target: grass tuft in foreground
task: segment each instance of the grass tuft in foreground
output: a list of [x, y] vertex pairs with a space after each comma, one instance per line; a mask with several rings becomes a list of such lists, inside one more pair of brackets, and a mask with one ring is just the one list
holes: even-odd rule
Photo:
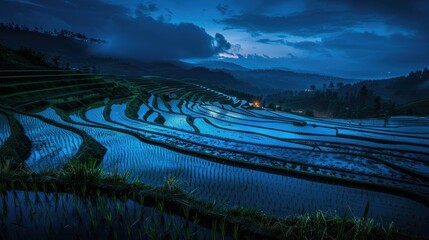
[[[16, 172], [12, 169], [5, 167], [1, 168], [8, 173], [0, 175], [0, 198], [3, 208], [0, 218], [3, 224], [0, 230], [0, 236], [8, 237], [12, 230], [16, 230], [18, 225], [43, 225], [45, 233], [37, 233], [39, 237], [51, 237], [56, 234], [83, 238], [140, 239], [150, 238], [157, 239], [205, 239], [211, 236], [217, 239], [348, 239], [352, 240], [369, 239], [413, 239], [412, 237], [399, 232], [390, 225], [386, 228], [367, 218], [365, 212], [361, 218], [354, 218], [334, 216], [321, 212], [281, 218], [273, 217], [255, 209], [237, 207], [232, 209], [196, 200], [190, 195], [181, 191], [178, 179], [173, 176], [166, 177], [164, 186], [156, 188], [147, 186], [137, 181], [131, 183], [126, 181], [128, 174], [106, 173], [99, 167], [96, 160], [81, 161], [76, 159], [70, 161], [61, 171], [55, 172], [35, 173], [22, 171]], [[45, 221], [41, 223], [35, 222], [34, 211]], [[63, 216], [58, 221], [50, 220], [57, 216]], [[51, 208], [60, 202], [61, 208]], [[11, 211], [15, 217], [11, 224]], [[66, 226], [73, 226], [68, 230], [64, 230]], [[17, 209], [25, 209], [19, 212], [13, 212]], [[66, 217], [72, 212], [72, 218]], [[24, 234], [21, 240], [29, 236]], [[25, 211], [28, 206], [31, 211]]]
[[98, 164], [98, 159], [89, 159], [85, 161], [81, 161], [76, 159], [73, 159], [65, 166], [63, 170], [59, 171], [58, 176], [62, 179], [69, 181], [78, 181], [98, 183], [121, 184], [125, 184], [128, 174], [119, 174], [117, 168], [114, 172], [108, 173], [104, 172]]

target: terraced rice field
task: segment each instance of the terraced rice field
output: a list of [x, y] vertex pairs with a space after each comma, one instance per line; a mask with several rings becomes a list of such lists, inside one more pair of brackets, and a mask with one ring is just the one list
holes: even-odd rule
[[[128, 173], [128, 181], [138, 180], [150, 186], [163, 186], [167, 178], [174, 177], [181, 189], [198, 199], [221, 206], [254, 208], [281, 217], [307, 212], [312, 213], [319, 211], [360, 217], [368, 203], [369, 209], [368, 216], [384, 223], [394, 222], [402, 230], [420, 234], [426, 233], [429, 226], [429, 118], [413, 117], [394, 117], [387, 123], [378, 119], [352, 120], [308, 118], [287, 113], [253, 108], [248, 102], [193, 83], [159, 78], [137, 78], [119, 79], [64, 72], [21, 72], [8, 71], [0, 73], [1, 87], [5, 90], [0, 97], [1, 110], [13, 116], [23, 128], [24, 134], [31, 140], [31, 154], [23, 163], [36, 172], [51, 169], [61, 169], [84, 148], [89, 138], [103, 146], [106, 150], [100, 160], [100, 167], [108, 172]], [[0, 148], [13, 133], [6, 115], [0, 112]]]
[[[149, 237], [154, 238], [160, 237], [177, 239], [189, 235], [194, 234], [200, 238], [211, 234], [211, 230], [200, 225], [192, 219], [165, 212], [164, 203], [159, 201], [155, 207], [146, 207], [142, 205], [145, 199], [141, 197], [138, 201], [129, 199], [125, 200], [119, 199], [114, 199], [101, 195], [95, 200], [87, 195], [81, 196], [81, 192], [67, 193], [57, 193], [26, 191], [10, 191], [1, 196], [0, 201], [4, 211], [0, 212], [0, 218], [6, 223], [15, 223], [20, 222], [20, 224], [9, 224], [8, 232], [0, 232], [1, 239], [8, 239], [11, 235], [15, 239], [34, 239], [36, 235], [48, 238], [52, 236], [72, 239], [77, 237], [87, 239], [109, 238], [115, 236], [122, 239], [135, 238], [141, 239]], [[21, 214], [24, 212], [31, 212], [31, 215]], [[231, 239], [228, 235], [226, 239]], [[216, 234], [220, 236], [221, 232]]]
[[17, 114], [16, 118], [24, 128], [24, 131], [31, 141], [32, 143], [31, 156], [26, 160], [26, 164], [35, 172], [60, 168], [75, 156], [82, 142], [80, 136], [74, 133], [48, 124], [36, 118]]

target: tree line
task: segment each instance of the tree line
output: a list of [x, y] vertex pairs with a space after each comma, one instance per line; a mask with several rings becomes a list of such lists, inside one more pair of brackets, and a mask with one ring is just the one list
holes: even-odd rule
[[91, 38], [87, 37], [85, 34], [73, 32], [65, 29], [57, 30], [58, 29], [50, 30], [44, 30], [43, 28], [39, 27], [35, 27], [32, 29], [25, 25], [20, 25], [13, 22], [8, 22], [10, 23], [0, 23], [0, 30], [13, 31], [20, 31], [38, 33], [46, 34], [55, 37], [62, 37], [69, 38], [81, 41], [88, 42], [95, 44], [102, 44], [106, 43], [106, 41], [101, 39], [91, 37]]
[[339, 118], [359, 118], [382, 117], [388, 117], [397, 113], [396, 104], [392, 101], [383, 99], [380, 96], [376, 95], [364, 85], [360, 89], [357, 94], [345, 93], [347, 94], [341, 94], [331, 86], [322, 90], [307, 91], [286, 91], [277, 94], [269, 95], [265, 98], [266, 107], [279, 110], [290, 111], [293, 109], [300, 109], [304, 110], [305, 114], [310, 116], [314, 115], [313, 110], [328, 113], [334, 117]]

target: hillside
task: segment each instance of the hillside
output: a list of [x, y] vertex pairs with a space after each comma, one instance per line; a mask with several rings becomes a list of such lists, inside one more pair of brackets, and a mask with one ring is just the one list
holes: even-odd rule
[[299, 112], [322, 117], [356, 118], [383, 117], [395, 115], [416, 115], [425, 116], [429, 115], [428, 99], [429, 85], [429, 71], [425, 69], [422, 71], [411, 72], [409, 75], [390, 79], [367, 81], [363, 81], [352, 84], [340, 85], [319, 89], [313, 89], [310, 91], [282, 91], [264, 96], [264, 101], [272, 108], [277, 105], [280, 108], [289, 111]]
[[347, 85], [341, 88], [340, 91], [341, 94], [354, 94], [358, 92], [363, 86], [367, 86], [368, 90], [372, 92], [376, 95], [383, 97], [384, 99], [391, 100], [399, 104], [404, 104], [410, 102], [424, 99], [428, 98], [429, 86], [429, 70], [426, 68], [420, 71], [412, 72], [408, 75], [394, 78], [381, 80], [363, 81], [356, 83], [352, 85]]
[[335, 83], [343, 82], [344, 84], [349, 83], [357, 82], [359, 80], [351, 79], [347, 79], [336, 77], [320, 75], [316, 74], [304, 73], [299, 73], [291, 71], [278, 70], [272, 69], [268, 69], [266, 70], [259, 70], [237, 71], [229, 71], [235, 78], [241, 81], [245, 81], [253, 86], [265, 91], [274, 90], [278, 91], [281, 90], [295, 90], [299, 91], [302, 90], [307, 89], [312, 85], [316, 86], [319, 90], [323, 87], [323, 83], [328, 85], [331, 82]]
[[193, 65], [203, 67], [214, 70], [237, 71], [245, 71], [249, 70], [249, 69], [237, 64], [227, 62], [219, 61], [201, 61]]
[[[241, 91], [256, 92], [251, 86], [234, 78], [231, 74], [218, 70], [210, 70], [203, 67], [185, 66], [181, 63], [176, 61], [152, 62], [142, 61], [135, 59], [126, 59], [102, 56], [93, 53], [92, 48], [100, 44], [105, 44], [103, 40], [89, 38], [81, 34], [73, 33], [64, 30], [59, 33], [43, 32], [29, 29], [25, 27], [17, 26], [10, 26], [2, 24], [0, 27], [0, 44], [12, 49], [18, 50], [24, 47], [43, 53], [47, 60], [57, 56], [60, 62], [58, 65], [64, 68], [71, 68], [80, 70], [89, 69], [93, 71], [105, 74], [128, 75], [138, 76], [142, 75], [151, 76], [158, 76], [168, 78], [174, 78], [178, 80], [193, 80], [214, 87], [224, 89], [240, 89]], [[64, 31], [69, 34], [65, 35], [61, 33]], [[11, 67], [5, 67], [5, 69], [11, 69]]]
[[[102, 43], [98, 40], [89, 41], [87, 37], [81, 34], [77, 34], [70, 32], [71, 31], [54, 32], [38, 30], [31, 30], [24, 26], [0, 24], [0, 44], [13, 49], [18, 49], [22, 47], [28, 47], [48, 55], [59, 55], [68, 60], [79, 57], [85, 57], [89, 54], [92, 45], [100, 44]], [[80, 36], [80, 38], [75, 37], [76, 35]]]
[[0, 69], [42, 69], [47, 67], [36, 63], [31, 59], [16, 51], [5, 47], [0, 44]]

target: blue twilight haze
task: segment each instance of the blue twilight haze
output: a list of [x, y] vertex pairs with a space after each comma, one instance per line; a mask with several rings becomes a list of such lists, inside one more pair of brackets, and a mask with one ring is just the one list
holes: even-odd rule
[[173, 0], [148, 1], [128, 0], [124, 1], [80, 0], [59, 1], [55, 0], [0, 0], [0, 22], [13, 22], [31, 27], [42, 27], [46, 29], [66, 29], [107, 40], [107, 44], [96, 51], [108, 55], [147, 60], [183, 60], [196, 63], [201, 60], [220, 60], [239, 64], [249, 68], [279, 68], [357, 78], [376, 78], [400, 75], [429, 66], [429, 31], [429, 1], [419, 0], [374, 1], [370, 0], [306, 0], [302, 1], [290, 0], [246, 1], [242, 0], [222, 1], [187, 1]]

